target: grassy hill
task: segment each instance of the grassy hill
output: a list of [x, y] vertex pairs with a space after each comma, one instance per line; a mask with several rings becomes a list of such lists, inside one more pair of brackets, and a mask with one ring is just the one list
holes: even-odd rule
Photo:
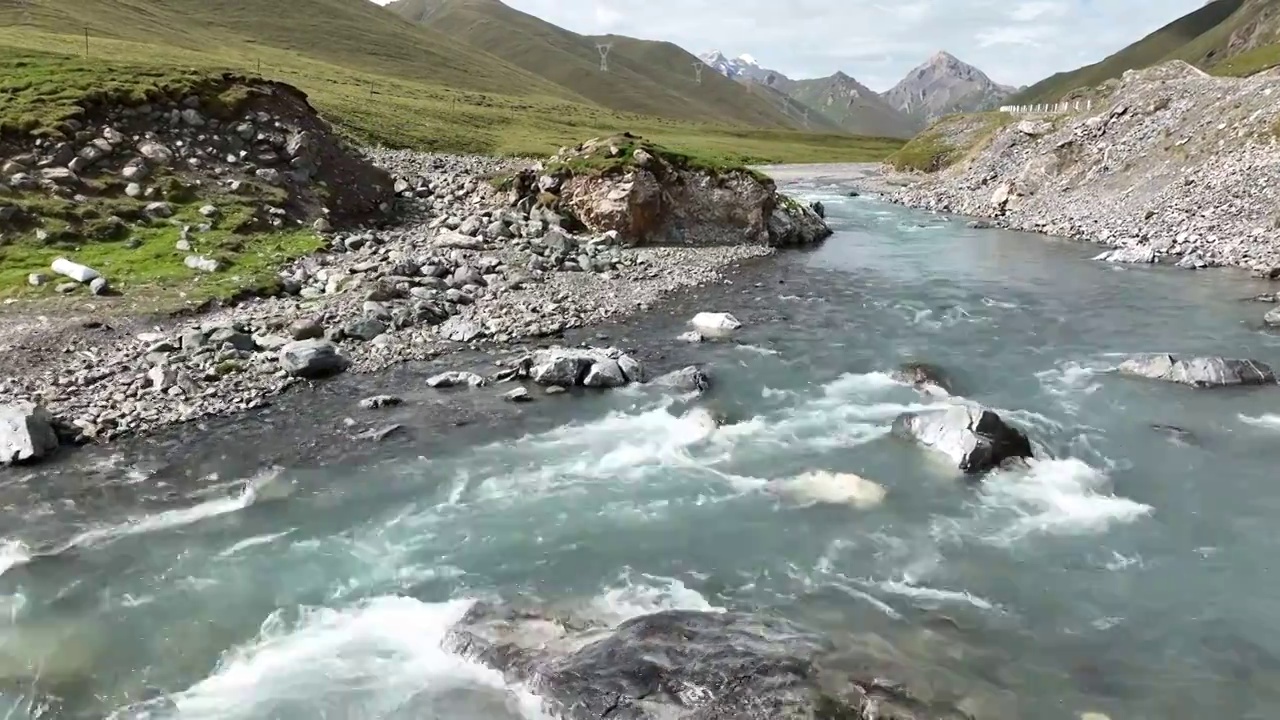
[[[512, 8], [496, 0], [398, 0], [387, 8], [436, 32], [494, 54], [521, 68], [525, 68], [572, 94], [601, 105], [623, 111], [658, 115], [692, 121], [731, 122], [770, 127], [796, 127], [800, 126], [772, 105], [743, 90], [740, 86], [714, 72], [704, 73], [701, 85], [695, 81], [694, 65], [698, 58], [673, 44], [618, 36], [596, 37], [579, 35]], [[599, 43], [610, 43], [607, 72], [600, 71]]]
[[[1075, 89], [1094, 86], [1121, 75], [1127, 70], [1148, 67], [1168, 60], [1181, 59], [1206, 69], [1235, 68], [1227, 71], [1237, 74], [1246, 69], [1254, 71], [1277, 64], [1262, 59], [1278, 54], [1275, 49], [1263, 49], [1280, 38], [1280, 4], [1272, 0], [1215, 0], [1176, 20], [1099, 62], [1073, 71], [1056, 74], [1025, 89], [1010, 99], [1011, 103], [1054, 102]], [[1253, 56], [1242, 64], [1235, 59]]]
[[[629, 129], [672, 147], [747, 162], [879, 159], [901, 144], [886, 139], [810, 134], [787, 130], [783, 121], [769, 122], [776, 112], [761, 99], [760, 128], [747, 127], [745, 117], [708, 121], [610, 109], [569, 88], [441, 32], [408, 21], [364, 0], [0, 0], [0, 122], [22, 124], [22, 117], [75, 102], [77, 93], [93, 92], [94, 86], [69, 85], [58, 59], [81, 58], [85, 66], [102, 71], [95, 82], [139, 82], [149, 73], [238, 71], [259, 74], [296, 85], [308, 93], [313, 104], [344, 132], [362, 142], [432, 150], [508, 154], [547, 154], [588, 137]], [[84, 32], [90, 34], [87, 58]]]
[[875, 135], [909, 137], [921, 128], [921, 123], [889, 105], [881, 96], [842, 72], [838, 72], [830, 77], [792, 81], [789, 91], [791, 97], [803, 104], [816, 109], [826, 118], [848, 132], [861, 135]]

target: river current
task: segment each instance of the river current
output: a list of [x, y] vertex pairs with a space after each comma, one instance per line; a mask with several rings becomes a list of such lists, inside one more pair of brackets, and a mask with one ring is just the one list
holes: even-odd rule
[[[963, 222], [846, 196], [840, 187], [801, 184], [792, 189], [823, 202], [836, 234], [817, 250], [783, 255], [738, 276], [734, 284], [653, 314], [625, 332], [644, 341], [656, 369], [705, 362], [717, 381], [708, 400], [732, 420], [718, 430], [679, 413], [689, 400], [645, 387], [541, 399], [499, 427], [428, 445], [405, 439], [353, 461], [231, 471], [191, 489], [148, 492], [145, 443], [116, 456], [99, 452], [91, 476], [78, 464], [0, 473], [0, 491], [43, 482], [70, 486], [102, 477], [164, 503], [95, 500], [92, 487], [48, 493], [45, 501], [0, 512], [0, 718], [178, 718], [194, 720], [445, 719], [537, 718], [537, 699], [439, 648], [444, 631], [476, 598], [571, 601], [583, 612], [616, 621], [664, 608], [766, 610], [879, 649], [898, 680], [959, 698], [976, 718], [1064, 720], [1092, 712], [1125, 719], [1280, 718], [1280, 532], [1280, 388], [1203, 391], [1107, 373], [1125, 353], [1159, 351], [1251, 357], [1280, 367], [1280, 339], [1259, 329], [1260, 307], [1240, 300], [1265, 289], [1239, 273], [1111, 265], [1090, 260], [1098, 249], [1023, 234], [966, 229]], [[946, 401], [895, 383], [888, 373], [906, 359], [933, 362], [951, 373], [955, 394], [987, 405], [1027, 432], [1044, 458], [1030, 469], [966, 480], [926, 450], [888, 435], [897, 414]], [[856, 473], [886, 489], [879, 502], [823, 503], [786, 480], [814, 471]], [[731, 341], [689, 346], [674, 341], [693, 310], [732, 311], [745, 325]], [[56, 556], [30, 559], [37, 546], [67, 548]]]

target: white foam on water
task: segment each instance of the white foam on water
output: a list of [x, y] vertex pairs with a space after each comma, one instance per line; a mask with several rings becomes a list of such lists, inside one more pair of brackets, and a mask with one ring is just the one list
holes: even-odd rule
[[1031, 534], [1057, 534], [1066, 535], [1099, 533], [1118, 523], [1130, 523], [1153, 514], [1154, 507], [1113, 494], [1107, 474], [1078, 459], [1032, 461], [1029, 471], [996, 471], [985, 477], [979, 492], [979, 514], [996, 520], [999, 527], [983, 539], [999, 544], [1011, 544]]
[[739, 350], [748, 353], [769, 356], [777, 356], [781, 354], [780, 351], [755, 345], [744, 343], [737, 343], [733, 346]]
[[994, 307], [1002, 309], [1015, 309], [1020, 307], [1017, 303], [997, 300], [996, 299], [984, 296], [981, 301], [986, 307]]
[[1247, 424], [1257, 427], [1274, 430], [1280, 430], [1280, 414], [1271, 414], [1269, 413], [1258, 416], [1249, 416], [1242, 414], [1238, 416], [1241, 421]]
[[30, 550], [26, 544], [18, 540], [0, 539], [0, 576], [11, 568], [27, 563], [31, 559]]
[[1072, 415], [1079, 411], [1079, 402], [1082, 397], [1091, 395], [1101, 389], [1101, 384], [1095, 381], [1096, 376], [1103, 372], [1102, 368], [1085, 365], [1075, 361], [1067, 361], [1052, 369], [1038, 372], [1036, 376], [1045, 392], [1054, 397], [1061, 408]]
[[254, 547], [265, 545], [290, 534], [295, 530], [291, 529], [285, 531], [246, 538], [237, 542], [219, 553], [218, 557], [225, 558], [233, 556], [244, 550]]
[[[431, 604], [402, 596], [379, 596], [344, 609], [304, 608], [292, 622], [279, 612], [266, 619], [255, 641], [226, 653], [210, 676], [166, 700], [177, 710], [171, 716], [185, 720], [254, 720], [276, 717], [356, 717], [373, 719], [400, 715], [408, 709], [423, 708], [420, 716], [466, 718], [467, 695], [474, 695], [475, 707], [491, 707], [502, 697], [509, 717], [540, 718], [537, 701], [521, 689], [508, 687], [500, 673], [446, 652], [441, 645], [449, 628], [460, 620], [473, 603], [470, 599]], [[437, 701], [450, 705], [442, 716]], [[493, 714], [476, 713], [472, 718], [493, 718]]]
[[243, 488], [237, 495], [205, 501], [189, 507], [165, 511], [151, 515], [131, 519], [118, 524], [94, 528], [81, 532], [68, 543], [67, 547], [93, 547], [103, 545], [124, 537], [174, 529], [190, 525], [206, 519], [242, 510], [256, 503], [282, 499], [292, 494], [292, 484], [285, 479], [281, 468], [273, 467], [257, 473], [246, 481]]
[[640, 573], [626, 572], [617, 585], [609, 588], [589, 601], [586, 613], [595, 619], [608, 624], [616, 624], [638, 617], [666, 610], [690, 610], [710, 612], [724, 612], [725, 608], [711, 604], [703, 595], [687, 586], [679, 579]]
[[1003, 612], [998, 606], [983, 598], [974, 595], [966, 591], [957, 591], [920, 585], [904, 580], [887, 580], [875, 582], [867, 581], [867, 585], [888, 593], [905, 597], [922, 604], [968, 604], [979, 609], [992, 612]]

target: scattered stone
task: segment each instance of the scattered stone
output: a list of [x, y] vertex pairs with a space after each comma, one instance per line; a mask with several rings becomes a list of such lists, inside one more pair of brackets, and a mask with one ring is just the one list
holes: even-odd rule
[[32, 273], [28, 275], [28, 283], [33, 286], [43, 286], [48, 280], [48, 276], [42, 273]]
[[1004, 422], [995, 412], [985, 408], [968, 405], [953, 405], [944, 409], [901, 414], [894, 422], [893, 431], [898, 435], [910, 437], [925, 446], [946, 454], [966, 473], [979, 473], [996, 468], [1009, 459], [1033, 457], [1030, 442], [1022, 432]]
[[55, 286], [55, 292], [62, 294], [68, 294], [73, 292], [80, 287], [80, 283], [70, 282], [64, 282]]
[[581, 383], [585, 387], [608, 388], [620, 387], [629, 383], [618, 361], [610, 359], [601, 359], [591, 364]]
[[363, 409], [372, 410], [395, 406], [402, 404], [403, 399], [397, 396], [391, 395], [375, 395], [363, 399], [359, 402], [359, 406]]
[[399, 424], [393, 424], [371, 429], [357, 435], [358, 440], [377, 442], [382, 442], [392, 435], [403, 430], [403, 426]]
[[568, 392], [567, 388], [561, 386], [555, 385], [551, 385], [544, 388], [544, 394], [548, 395], [552, 395], [563, 394]]
[[89, 286], [90, 292], [94, 295], [100, 296], [106, 294], [109, 289], [108, 281], [102, 277], [97, 277], [90, 281]]
[[289, 334], [295, 340], [307, 340], [323, 338], [325, 333], [323, 325], [317, 320], [313, 318], [301, 318], [294, 321], [289, 328]]
[[1138, 264], [1149, 264], [1157, 262], [1157, 258], [1153, 249], [1145, 247], [1131, 247], [1105, 251], [1094, 257], [1094, 260], [1115, 263]]
[[705, 339], [702, 334], [695, 330], [693, 330], [680, 334], [677, 338], [678, 341], [690, 343], [701, 343]]
[[388, 330], [386, 324], [379, 320], [372, 318], [363, 318], [352, 322], [343, 327], [343, 331], [345, 336], [365, 341], [371, 341], [383, 334]]
[[1264, 323], [1269, 327], [1276, 328], [1280, 328], [1280, 308], [1277, 308], [1270, 311], [1264, 315]]
[[185, 266], [191, 269], [203, 272], [210, 273], [216, 272], [221, 269], [221, 264], [215, 259], [202, 256], [190, 255], [184, 259]]
[[149, 216], [160, 218], [168, 218], [173, 216], [174, 212], [172, 207], [169, 203], [160, 201], [150, 203], [145, 206], [144, 211]]
[[221, 213], [219, 209], [212, 205], [205, 205], [198, 209], [199, 214], [210, 219], [219, 217]]

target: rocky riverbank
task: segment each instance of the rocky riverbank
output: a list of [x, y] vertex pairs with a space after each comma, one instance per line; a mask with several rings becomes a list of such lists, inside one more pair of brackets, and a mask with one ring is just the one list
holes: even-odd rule
[[912, 207], [984, 218], [993, 226], [1048, 234], [1102, 244], [1117, 251], [1102, 258], [1127, 262], [1175, 261], [1186, 269], [1230, 265], [1269, 273], [1280, 265], [1280, 217], [1275, 210], [1280, 191], [1280, 108], [1274, 100], [1280, 92], [1280, 74], [1269, 72], [1243, 79], [1211, 77], [1185, 63], [1175, 62], [1125, 74], [1106, 101], [1095, 102], [1093, 112], [1010, 122], [979, 146], [965, 149], [966, 157], [953, 166], [889, 195], [887, 199]]
[[[772, 182], [746, 172], [718, 179], [696, 169], [662, 170], [658, 156], [647, 169], [624, 163], [613, 172], [583, 176], [535, 165], [523, 174], [545, 188], [534, 197], [511, 190], [511, 161], [371, 149], [369, 159], [395, 176], [395, 219], [360, 229], [324, 232], [327, 247], [280, 270], [280, 292], [194, 317], [165, 319], [143, 326], [137, 318], [107, 322], [89, 317], [55, 323], [65, 334], [32, 317], [11, 320], [5, 351], [19, 359], [0, 384], [0, 392], [38, 426], [47, 410], [62, 441], [105, 441], [203, 417], [227, 415], [268, 404], [272, 396], [336, 373], [375, 371], [406, 360], [432, 359], [457, 349], [498, 349], [643, 311], [669, 292], [719, 281], [722, 269], [739, 260], [771, 254], [777, 246], [815, 242], [830, 232], [812, 208], [777, 195]], [[722, 203], [727, 218], [745, 218], [764, 229], [759, 235], [721, 237], [713, 245], [623, 232], [598, 222], [644, 216], [669, 229], [709, 200]], [[591, 187], [571, 203], [544, 202], [548, 186]], [[637, 187], [658, 187], [667, 205], [631, 200]], [[686, 195], [671, 202], [673, 183]], [[607, 156], [616, 151], [606, 143], [599, 151]], [[34, 446], [21, 459], [41, 456]]]

